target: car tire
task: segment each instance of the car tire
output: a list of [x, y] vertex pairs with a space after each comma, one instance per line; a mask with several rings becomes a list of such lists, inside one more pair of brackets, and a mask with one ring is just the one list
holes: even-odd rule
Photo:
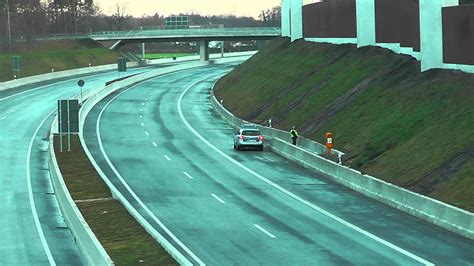
[[235, 151], [236, 149], [236, 145], [234, 143], [233, 148]]

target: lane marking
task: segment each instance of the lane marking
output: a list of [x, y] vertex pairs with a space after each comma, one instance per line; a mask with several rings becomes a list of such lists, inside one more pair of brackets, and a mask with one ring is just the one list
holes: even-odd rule
[[169, 161], [172, 161], [170, 157], [166, 155], [163, 155], [164, 158]]
[[[184, 251], [200, 265], [205, 265], [205, 263], [198, 257], [185, 245], [173, 234], [165, 224], [160, 221], [155, 215], [143, 202], [130, 187], [123, 177], [118, 171], [113, 164], [110, 159], [107, 155], [103, 146], [100, 131], [100, 124], [102, 116], [104, 112], [111, 103], [120, 96], [126, 92], [143, 84], [152, 80], [154, 80], [150, 79], [142, 82], [131, 87], [125, 90], [114, 97], [105, 105], [99, 114], [96, 124], [96, 132], [99, 144], [99, 148], [107, 163], [117, 177], [134, 199], [153, 220], [159, 227], [163, 229], [167, 235], [171, 237]], [[163, 75], [159, 77], [167, 76], [168, 75]], [[176, 74], [175, 72], [171, 74]], [[170, 81], [168, 84], [172, 82]], [[179, 251], [176, 252], [180, 253]]]
[[154, 147], [158, 147], [157, 143], [156, 142], [152, 142], [152, 143]]
[[194, 129], [189, 123], [184, 116], [182, 108], [182, 102], [185, 94], [193, 87], [199, 83], [218, 74], [214, 74], [197, 81], [186, 88], [181, 94], [177, 102], [178, 113], [182, 121], [191, 132], [208, 146], [222, 156], [234, 164], [271, 186], [290, 197], [301, 203], [347, 227], [368, 237], [381, 244], [417, 261], [426, 265], [434, 265], [434, 264], [410, 252], [375, 235], [337, 216], [314, 204], [289, 191], [277, 184], [254, 171], [234, 159], [212, 144]]
[[146, 98], [145, 101], [146, 103], [148, 100], [148, 98]]
[[144, 127], [145, 126], [144, 123], [141, 123], [141, 126]]
[[144, 104], [146, 103], [142, 103], [142, 106], [146, 105]]
[[48, 119], [56, 110], [53, 110], [45, 117], [35, 131], [32, 138], [31, 138], [27, 154], [26, 171], [27, 179], [28, 195], [30, 203], [30, 207], [32, 212], [35, 224], [44, 250], [49, 261], [50, 265], [56, 265], [50, 249], [45, 237], [39, 218], [36, 207], [34, 198], [33, 193], [31, 178], [31, 156], [34, 143], [36, 137], [41, 129]]
[[271, 238], [275, 239], [276, 237], [276, 236], [272, 234], [268, 231], [259, 225], [257, 224], [253, 224], [255, 227]]
[[194, 177], [193, 177], [189, 174], [187, 172], [183, 171], [182, 173], [190, 179], [194, 179]]
[[140, 109], [140, 112], [143, 112], [143, 109]]
[[218, 201], [223, 204], [227, 203], [226, 202], [216, 195], [215, 194], [211, 194], [212, 198], [213, 197]]
[[142, 119], [143, 119], [143, 115], [140, 115], [139, 118]]
[[4, 120], [9, 116], [6, 115], [2, 117], [1, 116], [0, 120]]
[[149, 132], [147, 131], [145, 131], [146, 136], [149, 136]]

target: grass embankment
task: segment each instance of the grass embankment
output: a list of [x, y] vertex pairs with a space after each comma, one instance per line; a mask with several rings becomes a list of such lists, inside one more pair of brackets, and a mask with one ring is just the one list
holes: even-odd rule
[[[78, 40], [76, 41], [48, 41], [31, 43], [30, 52], [24, 47], [25, 43], [15, 44], [15, 55], [21, 55], [21, 70], [20, 77], [24, 77], [41, 74], [50, 73], [52, 69], [59, 71], [87, 67], [91, 64], [93, 66], [116, 63], [119, 56], [117, 52], [104, 48], [97, 43], [91, 40]], [[1, 54], [0, 57], [0, 82], [11, 80], [13, 79], [13, 74], [11, 70], [11, 54]]]
[[[145, 58], [148, 59], [164, 59], [176, 57], [177, 58], [185, 56], [189, 56], [193, 54], [185, 53], [159, 53], [157, 54], [145, 54]], [[139, 56], [141, 56], [140, 54]]]
[[[55, 150], [58, 162], [64, 179], [71, 195], [92, 230], [116, 265], [135, 265], [139, 264], [150, 265], [178, 265], [173, 259], [137, 222], [117, 200], [113, 199], [110, 190], [100, 177], [91, 164], [83, 150], [78, 137], [73, 135], [71, 152], [59, 152], [59, 137], [55, 137]], [[68, 141], [64, 138], [65, 143]]]
[[300, 41], [290, 44], [287, 39], [276, 39], [250, 60], [241, 65], [218, 83], [216, 89], [217, 99], [223, 99], [229, 109], [240, 117], [259, 123], [271, 118], [275, 127], [288, 130], [293, 124], [307, 137], [324, 143], [324, 132], [333, 132], [335, 136], [335, 147], [346, 152], [345, 164], [388, 181], [474, 212], [474, 75], [448, 70], [433, 70], [421, 73], [419, 63], [410, 57], [398, 55], [377, 47], [356, 48], [350, 45], [319, 44]]

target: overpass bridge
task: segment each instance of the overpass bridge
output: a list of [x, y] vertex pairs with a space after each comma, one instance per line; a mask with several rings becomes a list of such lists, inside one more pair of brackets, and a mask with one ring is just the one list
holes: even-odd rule
[[237, 41], [260, 40], [267, 40], [281, 36], [281, 28], [272, 27], [254, 28], [206, 28], [184, 29], [167, 29], [147, 30], [125, 31], [119, 31], [97, 32], [88, 36], [95, 41], [115, 41], [115, 44], [109, 49], [118, 49], [129, 43], [144, 43], [167, 42], [198, 42], [200, 46], [200, 50], [201, 60], [209, 60], [209, 50], [208, 46], [210, 41]]

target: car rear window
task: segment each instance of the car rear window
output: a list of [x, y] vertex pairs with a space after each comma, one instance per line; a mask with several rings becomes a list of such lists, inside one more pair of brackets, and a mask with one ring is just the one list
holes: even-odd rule
[[260, 135], [259, 131], [251, 130], [253, 131], [248, 130], [244, 130], [242, 133], [242, 135], [249, 136], [256, 136]]

